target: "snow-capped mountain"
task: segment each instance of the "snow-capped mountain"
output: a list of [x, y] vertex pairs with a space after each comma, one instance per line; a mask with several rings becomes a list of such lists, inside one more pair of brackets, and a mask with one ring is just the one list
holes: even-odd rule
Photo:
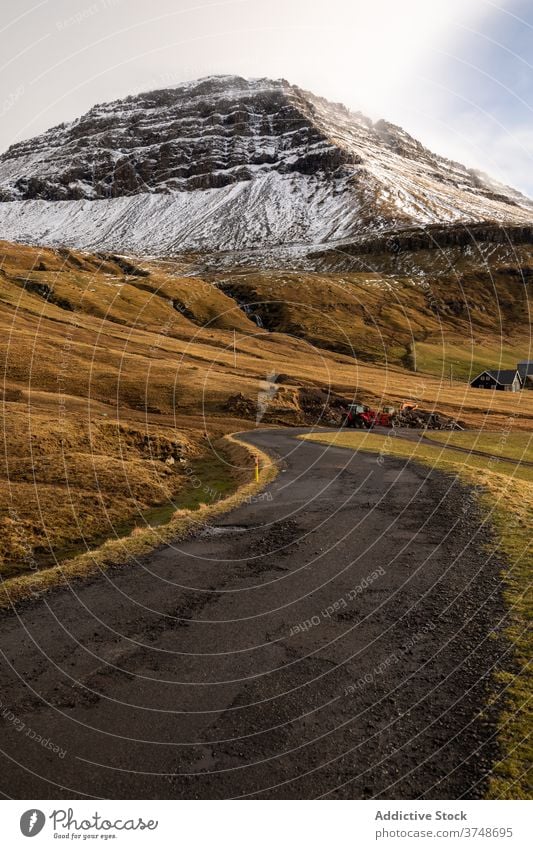
[[53, 128], [37, 138], [16, 144], [0, 157], [0, 238], [52, 245], [169, 255], [185, 250], [237, 250], [265, 246], [314, 245], [387, 230], [438, 223], [495, 221], [514, 224], [533, 221], [533, 203], [521, 194], [459, 164], [433, 154], [400, 128], [383, 121], [375, 122], [280, 80], [212, 77], [98, 106], [76, 121]]

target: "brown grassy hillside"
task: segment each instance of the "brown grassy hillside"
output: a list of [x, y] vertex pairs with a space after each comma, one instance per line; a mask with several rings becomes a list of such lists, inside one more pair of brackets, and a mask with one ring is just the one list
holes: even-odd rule
[[[383, 273], [325, 274], [243, 271], [201, 278], [191, 276], [187, 262], [155, 262], [0, 244], [0, 280], [2, 348], [2, 430], [4, 442], [0, 496], [1, 545], [0, 567], [4, 575], [52, 562], [55, 553], [65, 554], [111, 535], [131, 532], [133, 526], [162, 521], [176, 505], [192, 506], [220, 498], [238, 475], [218, 441], [223, 434], [266, 424], [328, 423], [338, 420], [340, 399], [360, 398], [376, 404], [412, 398], [475, 426], [504, 427], [510, 415], [517, 429], [530, 429], [533, 418], [533, 392], [511, 395], [470, 390], [461, 379], [450, 385], [446, 368], [450, 350], [466, 362], [472, 344], [480, 361], [528, 356], [525, 325], [511, 316], [524, 310], [518, 294], [506, 313], [506, 337], [494, 330], [494, 317], [487, 306], [488, 291], [479, 296], [475, 325], [440, 309], [436, 316], [423, 290], [409, 278], [393, 281]], [[241, 308], [242, 303], [254, 303], [249, 312], [260, 314], [266, 329], [261, 329]], [[420, 371], [412, 372], [412, 340]], [[441, 297], [452, 296], [441, 279]], [[445, 381], [439, 376], [445, 362]]]
[[327, 269], [319, 273], [243, 269], [216, 276], [224, 291], [250, 307], [261, 319], [264, 326], [307, 339], [322, 348], [341, 352], [364, 361], [400, 366], [424, 373], [449, 376], [451, 367], [456, 378], [468, 380], [487, 367], [506, 368], [516, 366], [517, 360], [533, 357], [530, 333], [531, 322], [530, 285], [533, 278], [533, 245], [504, 246], [480, 243], [395, 253], [390, 251], [350, 256], [343, 250], [332, 250], [313, 262]]

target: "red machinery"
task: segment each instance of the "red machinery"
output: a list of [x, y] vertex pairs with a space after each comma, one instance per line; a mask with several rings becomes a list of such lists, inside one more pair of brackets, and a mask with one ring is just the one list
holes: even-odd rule
[[371, 429], [376, 425], [387, 428], [412, 428], [438, 430], [463, 430], [464, 424], [433, 411], [428, 412], [420, 409], [417, 403], [413, 401], [404, 401], [399, 409], [392, 406], [384, 406], [383, 410], [377, 411], [363, 404], [349, 404], [343, 426], [347, 427]]
[[344, 426], [349, 427], [370, 429], [377, 425], [385, 427], [392, 427], [392, 413], [386, 408], [382, 411], [377, 411], [361, 404], [350, 404], [348, 408]]

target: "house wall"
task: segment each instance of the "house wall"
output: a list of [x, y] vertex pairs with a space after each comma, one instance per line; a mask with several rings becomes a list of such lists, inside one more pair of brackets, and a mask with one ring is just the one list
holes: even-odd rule
[[503, 389], [493, 378], [486, 374], [482, 374], [470, 383], [472, 388], [490, 389]]
[[[513, 392], [520, 391], [522, 387], [518, 375], [515, 376], [512, 384], [506, 385], [499, 384], [495, 379], [488, 374], [484, 373], [476, 378], [470, 385], [473, 388], [488, 389], [502, 391], [511, 391]], [[533, 388], [533, 384], [529, 388]]]

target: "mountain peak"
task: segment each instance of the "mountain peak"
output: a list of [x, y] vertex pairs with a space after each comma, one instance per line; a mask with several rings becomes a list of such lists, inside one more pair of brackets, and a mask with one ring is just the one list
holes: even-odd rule
[[[356, 234], [419, 225], [463, 221], [531, 222], [533, 206], [524, 196], [458, 164], [432, 153], [400, 127], [383, 120], [376, 122], [280, 79], [247, 79], [234, 75], [214, 75], [95, 106], [77, 120], [54, 128], [38, 137], [12, 146], [0, 159], [0, 217], [15, 238], [38, 218], [30, 238], [46, 238], [77, 244], [94, 244], [117, 215], [136, 209], [141, 230], [147, 209], [169, 219], [162, 246], [159, 222], [149, 222], [151, 237], [140, 246], [154, 252], [196, 247], [210, 241], [225, 248], [293, 241], [310, 241], [349, 238]], [[139, 240], [122, 219], [105, 246], [124, 249], [138, 246]], [[75, 237], [69, 235], [73, 222], [63, 220], [57, 233], [49, 224], [64, 212], [55, 202], [68, 201], [80, 223]], [[46, 209], [11, 207], [9, 202], [28, 202], [47, 201]]]

